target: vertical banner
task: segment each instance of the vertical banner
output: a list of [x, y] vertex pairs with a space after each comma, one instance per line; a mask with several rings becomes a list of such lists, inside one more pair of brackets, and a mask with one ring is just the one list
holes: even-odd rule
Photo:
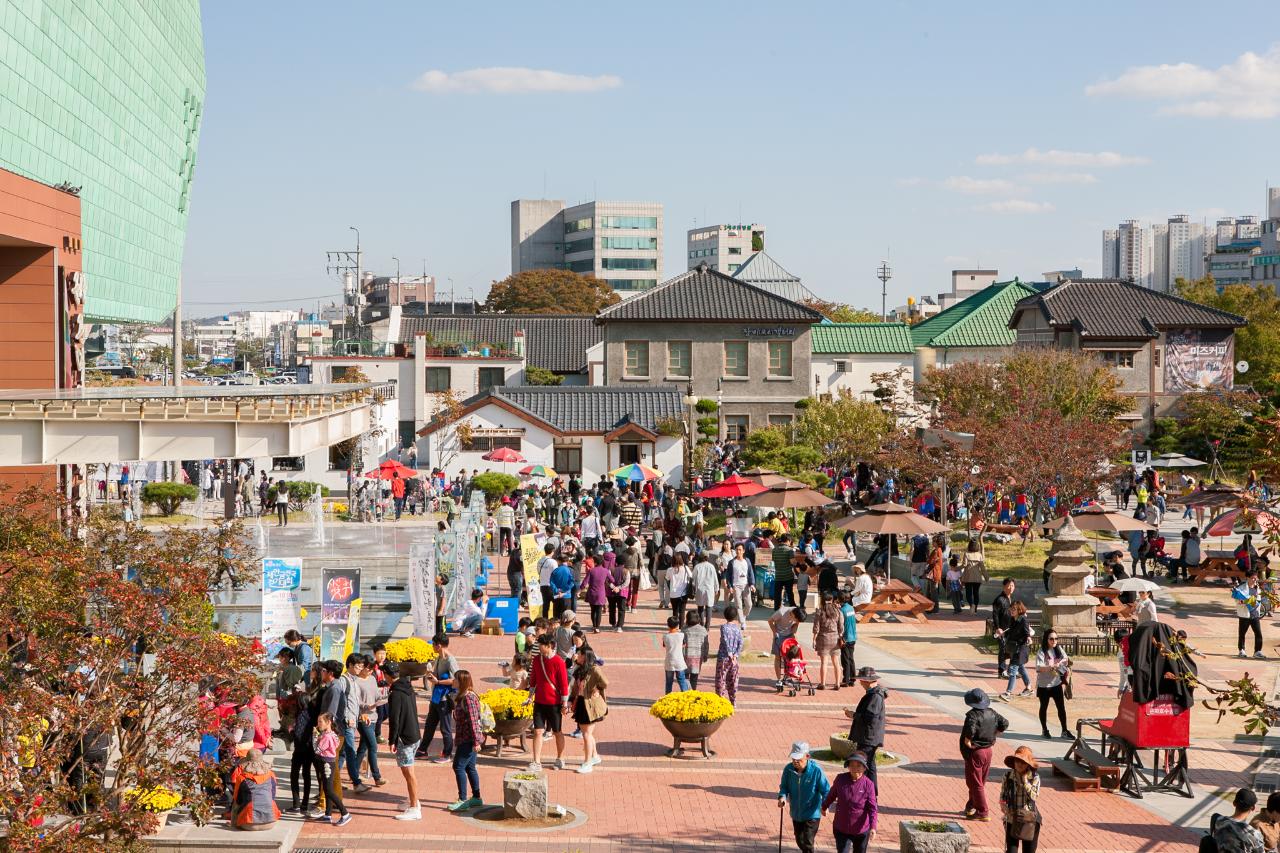
[[261, 632], [262, 642], [269, 658], [273, 657], [284, 643], [283, 638], [286, 631], [298, 629], [299, 599], [302, 565], [302, 558], [264, 558], [262, 562], [262, 623]]
[[436, 546], [434, 540], [424, 543], [415, 543], [410, 546], [409, 557], [409, 575], [411, 614], [414, 635], [429, 640], [436, 632], [436, 614], [438, 606], [436, 582]]
[[345, 661], [346, 656], [358, 646], [361, 568], [324, 568], [322, 572], [321, 659]]
[[519, 537], [519, 544], [523, 564], [528, 607], [531, 613], [543, 606], [539, 581], [538, 564], [543, 555], [543, 544], [546, 536], [534, 533], [526, 533]]

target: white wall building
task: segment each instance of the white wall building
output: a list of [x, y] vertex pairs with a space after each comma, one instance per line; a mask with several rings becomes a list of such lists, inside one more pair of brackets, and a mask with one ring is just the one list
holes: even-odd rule
[[692, 229], [687, 232], [687, 269], [692, 270], [704, 263], [714, 270], [732, 276], [753, 253], [764, 250], [765, 228], [760, 223], [715, 225]]
[[822, 323], [811, 327], [812, 346], [811, 369], [815, 394], [826, 395], [850, 394], [857, 398], [870, 399], [877, 387], [873, 376], [904, 369], [904, 381], [911, 381], [915, 349], [911, 338], [910, 327], [901, 323]]
[[595, 201], [566, 208], [561, 200], [521, 200], [511, 202], [511, 244], [513, 273], [536, 268], [562, 268], [593, 276], [606, 282], [624, 298], [655, 287], [663, 277], [663, 205], [651, 202]]
[[979, 269], [952, 270], [950, 292], [938, 293], [937, 303], [940, 310], [944, 310], [995, 283], [999, 275], [998, 270], [992, 269], [987, 270]]

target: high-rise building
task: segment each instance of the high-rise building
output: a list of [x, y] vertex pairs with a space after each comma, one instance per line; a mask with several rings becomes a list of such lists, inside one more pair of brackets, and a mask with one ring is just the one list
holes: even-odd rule
[[640, 202], [594, 201], [566, 208], [561, 200], [521, 200], [512, 201], [511, 213], [512, 243], [512, 273], [539, 268], [561, 268], [593, 276], [606, 282], [623, 297], [654, 288], [662, 278], [663, 207], [660, 203]]
[[1145, 287], [1151, 287], [1154, 279], [1153, 234], [1137, 220], [1125, 220], [1117, 229], [1103, 231], [1103, 277], [1129, 279]]
[[1206, 253], [1205, 226], [1201, 223], [1191, 222], [1187, 215], [1176, 215], [1168, 219], [1165, 240], [1164, 276], [1157, 278], [1156, 289], [1173, 293], [1177, 279], [1192, 281], [1203, 277], [1205, 270], [1204, 264]]
[[51, 186], [79, 190], [86, 293], [85, 312], [89, 319], [161, 322], [174, 312], [205, 86], [199, 0], [66, 0], [5, 4], [0, 23], [0, 168]]
[[[1103, 278], [1132, 278], [1135, 282], [1162, 292], [1172, 292], [1177, 278], [1192, 280], [1203, 277], [1205, 270], [1205, 255], [1213, 250], [1214, 231], [1206, 231], [1204, 224], [1191, 222], [1187, 215], [1174, 215], [1165, 223], [1156, 223], [1148, 228], [1135, 220], [1126, 221], [1116, 229], [1103, 231]], [[1235, 220], [1229, 220], [1231, 235], [1235, 234]]]
[[715, 225], [692, 229], [687, 232], [687, 268], [691, 270], [704, 263], [711, 269], [730, 275], [734, 274], [747, 258], [755, 252], [764, 250], [765, 229], [763, 225], [753, 223], [734, 225]]

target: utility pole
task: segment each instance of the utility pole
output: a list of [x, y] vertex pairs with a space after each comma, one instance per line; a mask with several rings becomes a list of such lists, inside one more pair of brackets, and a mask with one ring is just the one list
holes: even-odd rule
[[[335, 274], [343, 278], [342, 306], [343, 304], [342, 325], [344, 339], [350, 337], [349, 312], [354, 312], [358, 299], [360, 284], [362, 254], [360, 246], [360, 231], [351, 225], [348, 229], [356, 232], [356, 250], [335, 250], [326, 252], [326, 274]], [[349, 293], [345, 283], [347, 274], [354, 274], [354, 283]]]
[[877, 276], [882, 283], [882, 321], [887, 323], [887, 283], [892, 277], [892, 271], [887, 260], [883, 260], [877, 271]]

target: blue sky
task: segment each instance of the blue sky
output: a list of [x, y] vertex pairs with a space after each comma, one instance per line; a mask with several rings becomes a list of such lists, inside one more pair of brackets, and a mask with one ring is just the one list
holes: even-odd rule
[[1280, 41], [1264, 3], [1233, 4], [1230, 25], [1211, 26], [1215, 12], [1201, 3], [952, 4], [652, 2], [643, 4], [410, 2], [273, 4], [218, 0], [203, 4], [208, 85], [184, 269], [184, 314], [198, 316], [259, 301], [265, 308], [310, 305], [340, 285], [324, 273], [325, 250], [351, 246], [350, 224], [361, 228], [366, 265], [385, 275], [399, 255], [405, 274], [423, 269], [478, 297], [509, 272], [509, 202], [515, 198], [650, 200], [665, 203], [666, 276], [684, 271], [685, 229], [709, 222], [765, 222], [769, 252], [824, 298], [879, 308], [875, 268], [887, 251], [895, 271], [889, 305], [948, 288], [950, 269], [978, 265], [1034, 280], [1045, 270], [1074, 266], [1100, 274], [1100, 231], [1122, 219], [1262, 213], [1266, 182], [1280, 180], [1274, 158], [1280, 112]]

